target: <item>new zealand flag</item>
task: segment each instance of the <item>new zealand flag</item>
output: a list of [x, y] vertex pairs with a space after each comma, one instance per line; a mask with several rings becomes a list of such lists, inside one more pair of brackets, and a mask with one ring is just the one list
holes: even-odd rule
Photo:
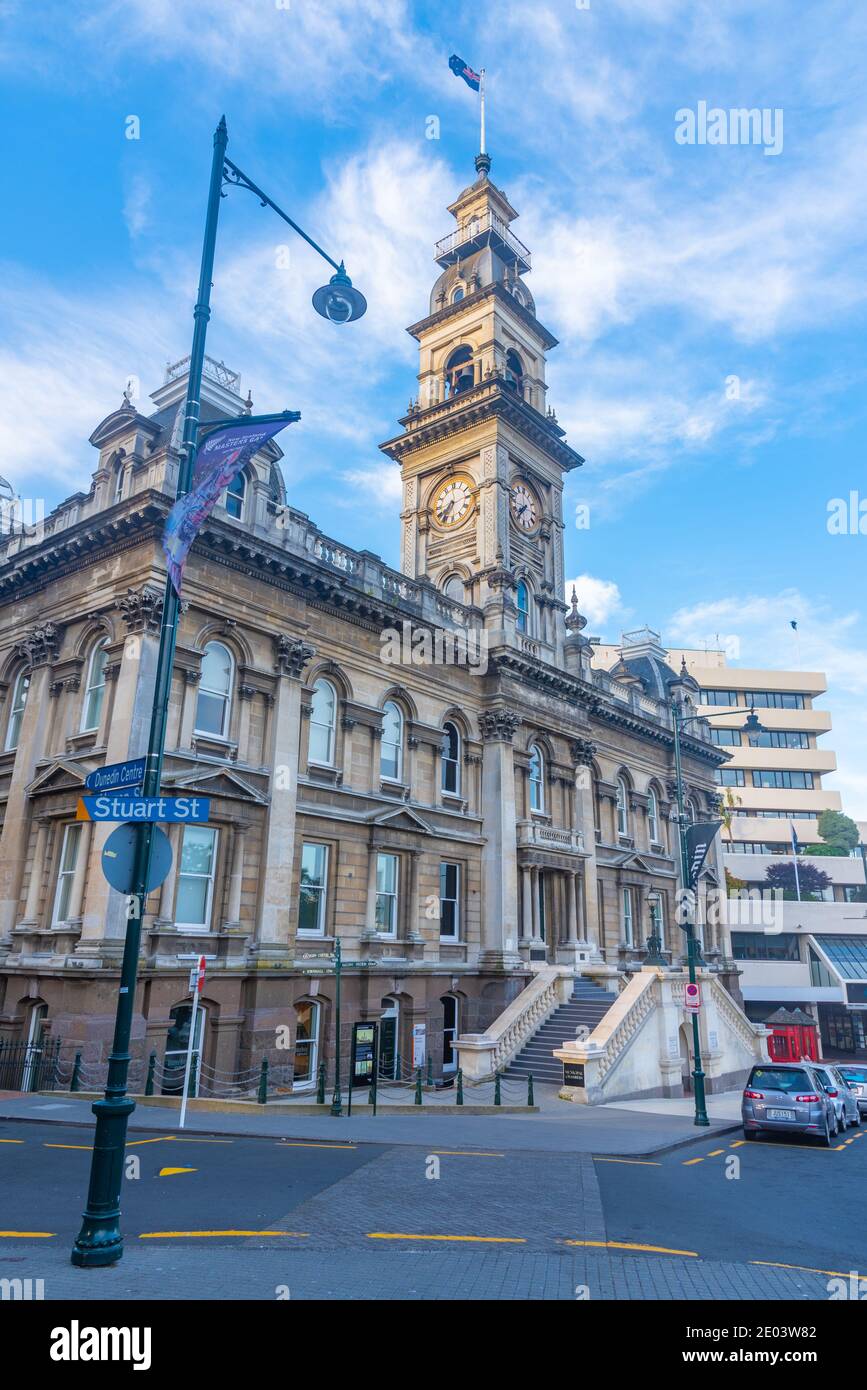
[[449, 66], [455, 75], [462, 78], [473, 90], [478, 92], [480, 89], [480, 75], [466, 64], [463, 59], [458, 56], [453, 54], [449, 59]]

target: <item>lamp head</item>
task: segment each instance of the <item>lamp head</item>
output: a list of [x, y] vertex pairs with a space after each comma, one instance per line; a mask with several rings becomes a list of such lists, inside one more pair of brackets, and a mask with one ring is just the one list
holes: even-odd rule
[[337, 324], [341, 324], [353, 321], [363, 316], [366, 311], [367, 303], [365, 297], [353, 286], [341, 261], [340, 269], [331, 279], [329, 284], [318, 289], [313, 296], [313, 306], [319, 314]]
[[755, 712], [754, 706], [746, 718], [743, 729], [750, 736], [757, 735], [766, 732], [764, 728]]

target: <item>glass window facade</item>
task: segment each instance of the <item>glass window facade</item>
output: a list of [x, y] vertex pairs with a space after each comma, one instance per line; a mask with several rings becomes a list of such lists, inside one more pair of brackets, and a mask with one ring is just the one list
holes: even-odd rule
[[324, 933], [327, 886], [328, 847], [322, 844], [304, 843], [302, 847], [298, 925], [298, 932], [308, 935], [320, 935]]

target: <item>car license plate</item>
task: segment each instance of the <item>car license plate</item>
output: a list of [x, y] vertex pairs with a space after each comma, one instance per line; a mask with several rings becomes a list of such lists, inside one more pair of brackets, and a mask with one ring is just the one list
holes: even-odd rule
[[767, 1119], [786, 1120], [795, 1120], [795, 1111], [784, 1109], [769, 1108], [766, 1113]]

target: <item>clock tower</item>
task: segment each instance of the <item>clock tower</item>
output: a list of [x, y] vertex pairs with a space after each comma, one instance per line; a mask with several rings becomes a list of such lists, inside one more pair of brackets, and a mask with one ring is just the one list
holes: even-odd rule
[[557, 342], [536, 316], [534, 300], [525, 279], [531, 267], [531, 254], [510, 228], [517, 214], [504, 192], [489, 179], [490, 158], [483, 154], [476, 157], [477, 179], [449, 206], [457, 227], [437, 244], [434, 257], [442, 270], [432, 289], [428, 315], [408, 329], [419, 345], [419, 393], [400, 422], [404, 432], [380, 446], [400, 466], [403, 483], [401, 569], [412, 578], [426, 578], [452, 599], [482, 607], [492, 640], [516, 641], [547, 661], [562, 657], [564, 598], [562, 489], [565, 474], [584, 461], [568, 445], [546, 398], [546, 354]]

